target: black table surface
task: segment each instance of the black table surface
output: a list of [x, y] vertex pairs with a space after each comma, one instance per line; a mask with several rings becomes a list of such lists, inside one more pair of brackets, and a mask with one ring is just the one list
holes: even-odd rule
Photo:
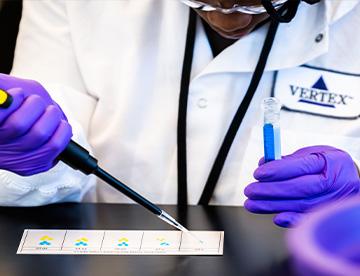
[[150, 275], [163, 276], [191, 275], [202, 276], [221, 275], [225, 276], [238, 275], [291, 275], [288, 254], [286, 250], [284, 238], [284, 230], [272, 224], [271, 216], [250, 214], [240, 207], [196, 206], [183, 207], [173, 206], [163, 206], [163, 208], [191, 230], [225, 230], [224, 249], [224, 256], [156, 256], [72, 255], [17, 255], [16, 252], [24, 229], [68, 229], [131, 230], [174, 230], [142, 207], [135, 205], [111, 204], [85, 204], [66, 203], [39, 207], [23, 208], [0, 207], [0, 276], [23, 275], [102, 275], [120, 275], [125, 276]]

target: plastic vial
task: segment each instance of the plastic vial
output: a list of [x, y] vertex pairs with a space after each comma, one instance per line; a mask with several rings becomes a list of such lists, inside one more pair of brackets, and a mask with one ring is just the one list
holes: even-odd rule
[[263, 99], [262, 108], [264, 112], [263, 138], [264, 142], [264, 156], [265, 162], [281, 159], [281, 154], [280, 131], [280, 116], [281, 104], [279, 100], [273, 97]]

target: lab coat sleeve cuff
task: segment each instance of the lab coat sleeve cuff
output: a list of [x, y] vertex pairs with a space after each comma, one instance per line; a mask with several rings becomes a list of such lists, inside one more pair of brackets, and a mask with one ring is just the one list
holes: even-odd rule
[[[23, 177], [7, 171], [0, 170], [0, 206], [36, 206], [59, 202], [80, 202], [85, 196], [89, 198], [89, 193], [95, 193], [95, 180], [94, 176], [88, 176], [67, 166], [63, 162], [59, 162], [56, 166], [46, 172], [31, 176]], [[74, 122], [72, 123], [73, 133], [73, 139], [84, 147], [89, 148], [89, 146], [86, 142], [85, 136], [82, 132], [81, 128]]]

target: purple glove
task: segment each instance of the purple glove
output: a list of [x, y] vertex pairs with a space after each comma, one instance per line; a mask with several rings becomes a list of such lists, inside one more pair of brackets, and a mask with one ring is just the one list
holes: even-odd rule
[[259, 163], [259, 167], [254, 171], [254, 176], [258, 181], [247, 186], [245, 190], [245, 194], [248, 198], [245, 203], [245, 208], [251, 212], [258, 213], [279, 213], [274, 218], [274, 224], [285, 227], [294, 226], [302, 216], [302, 213], [315, 206], [332, 201], [345, 198], [355, 194], [359, 191], [360, 181], [356, 166], [350, 156], [344, 151], [328, 146], [313, 146], [301, 149], [290, 155], [283, 157], [283, 159], [272, 161], [265, 164], [262, 158]]
[[40, 84], [35, 81], [16, 78], [8, 75], [0, 74], [0, 89], [7, 91], [14, 98], [11, 106], [5, 109], [0, 109], [0, 169], [8, 170], [23, 176], [27, 176], [46, 171], [53, 167], [57, 163], [56, 158], [65, 148], [71, 139], [72, 133], [71, 127], [68, 123], [66, 117], [58, 105], [54, 102], [46, 91]]

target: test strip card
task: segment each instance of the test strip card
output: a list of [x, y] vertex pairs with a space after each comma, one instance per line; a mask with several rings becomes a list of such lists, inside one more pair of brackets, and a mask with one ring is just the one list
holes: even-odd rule
[[178, 231], [159, 231], [137, 230], [61, 230], [25, 229], [18, 248], [17, 254], [33, 254], [88, 255], [223, 255], [224, 231], [191, 231], [192, 235]]

